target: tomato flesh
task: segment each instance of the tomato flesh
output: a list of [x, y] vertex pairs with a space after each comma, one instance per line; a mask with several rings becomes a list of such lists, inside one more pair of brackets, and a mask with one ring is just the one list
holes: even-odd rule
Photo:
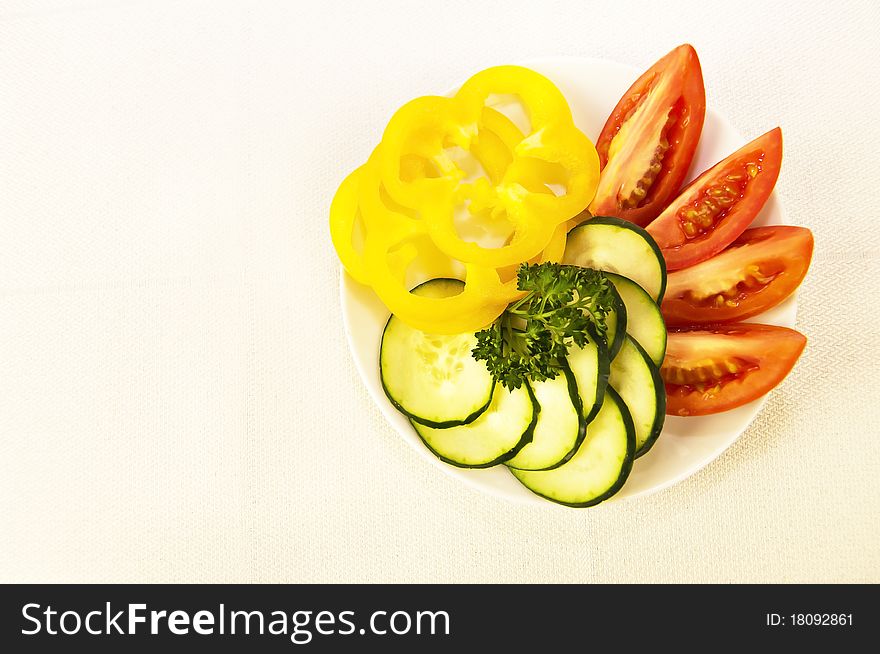
[[762, 396], [777, 386], [791, 370], [806, 345], [806, 338], [797, 331], [782, 327], [754, 324], [736, 324], [669, 332], [666, 356], [661, 368], [667, 394], [667, 415], [692, 416], [713, 414], [741, 406]]
[[623, 218], [644, 226], [659, 214], [680, 189], [696, 150], [705, 116], [705, 93], [699, 60], [692, 46], [685, 43], [664, 56], [639, 78], [623, 96], [609, 117], [597, 141], [602, 172], [596, 195], [590, 206], [591, 214]]
[[778, 177], [782, 155], [782, 134], [778, 127], [751, 142], [705, 172], [693, 182], [647, 227], [647, 231], [654, 237], [666, 260], [668, 270], [676, 270], [694, 265], [711, 257], [732, 243], [751, 223], [769, 198]]
[[728, 170], [724, 171], [716, 178], [710, 181], [705, 188], [700, 189], [700, 193], [677, 211], [676, 216], [687, 239], [695, 239], [702, 238], [713, 231], [716, 226], [727, 217], [730, 211], [745, 195], [749, 181], [763, 170], [764, 151], [757, 151], [733, 163]]
[[667, 324], [671, 326], [736, 321], [756, 315], [777, 305], [793, 293], [803, 280], [809, 267], [813, 249], [813, 235], [807, 228], [788, 226], [771, 226], [748, 229], [729, 247], [709, 260], [669, 274], [662, 309]]

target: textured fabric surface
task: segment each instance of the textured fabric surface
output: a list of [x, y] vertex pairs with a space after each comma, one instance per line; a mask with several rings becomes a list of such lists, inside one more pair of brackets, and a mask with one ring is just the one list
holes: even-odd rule
[[[11, 1], [0, 9], [0, 581], [727, 582], [880, 581], [880, 445], [877, 300], [880, 263], [875, 188], [878, 162], [878, 4], [871, 2], [766, 3], [488, 2], [449, 0], [427, 8], [416, 3], [293, 2]], [[341, 177], [365, 158], [393, 109], [415, 95], [445, 90], [481, 67], [531, 57], [563, 54], [602, 57], [644, 67], [682, 41], [692, 41], [701, 56], [709, 102], [748, 136], [782, 124], [787, 148], [778, 190], [790, 221], [813, 229], [817, 254], [800, 296], [799, 328], [810, 338], [806, 354], [749, 430], [718, 460], [688, 480], [651, 497], [570, 512], [509, 504], [459, 484], [420, 458], [391, 430], [369, 398], [348, 354], [339, 307], [338, 268], [326, 227], [327, 206]]]

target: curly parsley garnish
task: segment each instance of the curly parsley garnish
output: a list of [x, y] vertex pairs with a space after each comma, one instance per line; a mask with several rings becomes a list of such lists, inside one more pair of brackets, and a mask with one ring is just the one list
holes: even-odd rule
[[614, 296], [607, 278], [598, 270], [554, 263], [522, 264], [518, 271], [518, 289], [527, 293], [522, 299], [510, 305], [494, 324], [476, 334], [477, 344], [471, 353], [475, 359], [485, 361], [487, 368], [497, 382], [511, 390], [519, 388], [525, 380], [537, 382], [555, 378], [559, 371], [558, 361], [566, 356], [572, 343], [582, 348], [590, 339], [592, 334], [601, 339], [605, 338], [607, 313], [613, 308]]

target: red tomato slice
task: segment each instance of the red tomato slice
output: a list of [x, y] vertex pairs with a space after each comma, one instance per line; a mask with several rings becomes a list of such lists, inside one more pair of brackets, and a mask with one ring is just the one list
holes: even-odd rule
[[668, 271], [687, 267], [708, 259], [731, 243], [749, 226], [768, 199], [778, 177], [782, 156], [782, 131], [777, 127], [746, 145], [702, 174], [679, 195], [647, 229], [657, 242], [666, 260]]
[[662, 304], [662, 312], [668, 325], [681, 325], [737, 321], [756, 315], [777, 305], [786, 298], [799, 286], [808, 271], [813, 249], [813, 236], [809, 229], [791, 226], [772, 226], [747, 229], [730, 247], [708, 260], [668, 275], [666, 291]]
[[741, 406], [764, 395], [778, 385], [790, 371], [805, 347], [806, 338], [797, 331], [788, 328], [765, 325], [740, 323], [736, 324], [668, 333], [667, 352], [661, 370], [667, 393], [667, 415], [694, 416], [717, 413]]
[[620, 100], [609, 117], [597, 141], [602, 171], [596, 195], [589, 208], [593, 215], [612, 216], [629, 220], [643, 226], [656, 217], [676, 195], [685, 179], [701, 134], [705, 113], [705, 93], [700, 63], [692, 45], [685, 44], [676, 48], [658, 61], [633, 84]]

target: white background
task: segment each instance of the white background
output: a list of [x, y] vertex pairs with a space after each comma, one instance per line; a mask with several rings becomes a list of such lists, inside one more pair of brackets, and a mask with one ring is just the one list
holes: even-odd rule
[[[877, 302], [880, 274], [878, 226], [878, 10], [875, 3], [660, 2], [313, 2], [6, 1], [0, 4], [0, 581], [535, 581], [880, 581], [880, 453]], [[787, 151], [778, 190], [790, 222], [811, 227], [817, 239], [813, 266], [800, 294], [799, 328], [811, 339], [804, 357], [754, 424], [728, 452], [698, 475], [658, 495], [582, 511], [512, 505], [464, 487], [425, 462], [386, 425], [354, 370], [340, 320], [337, 265], [327, 230], [327, 207], [339, 180], [366, 157], [394, 108], [413, 96], [446, 90], [485, 66], [547, 55], [583, 55], [613, 59], [643, 68], [684, 40], [695, 44], [702, 62], [709, 102], [749, 138], [781, 124]]]

